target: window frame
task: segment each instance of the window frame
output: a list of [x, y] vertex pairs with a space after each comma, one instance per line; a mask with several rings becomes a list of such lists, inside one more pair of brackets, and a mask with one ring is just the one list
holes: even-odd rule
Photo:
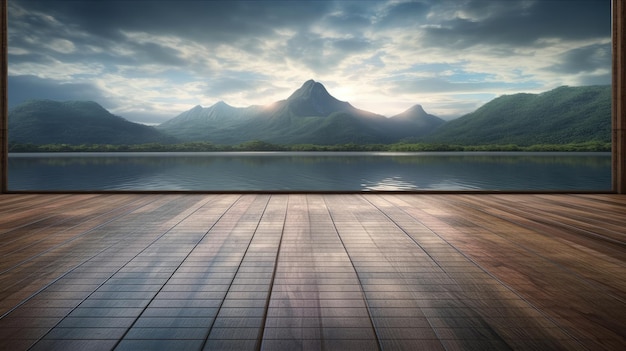
[[[618, 194], [626, 194], [626, 114], [624, 110], [624, 103], [626, 99], [626, 71], [624, 67], [626, 59], [624, 40], [626, 33], [625, 23], [626, 3], [621, 0], [612, 0], [612, 138], [612, 192]], [[10, 193], [8, 189], [8, 89], [7, 85], [8, 73], [8, 25], [7, 0], [0, 0], [0, 138], [0, 194]]]

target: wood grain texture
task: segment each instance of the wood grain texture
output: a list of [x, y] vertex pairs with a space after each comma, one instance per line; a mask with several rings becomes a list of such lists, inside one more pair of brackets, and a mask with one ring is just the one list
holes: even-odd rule
[[236, 350], [361, 349], [365, 350], [536, 349], [622, 349], [626, 343], [626, 216], [626, 197], [610, 194], [564, 195], [537, 194], [427, 195], [401, 194], [326, 194], [134, 195], [130, 194], [34, 195], [0, 195], [0, 349], [21, 350], [143, 349]]

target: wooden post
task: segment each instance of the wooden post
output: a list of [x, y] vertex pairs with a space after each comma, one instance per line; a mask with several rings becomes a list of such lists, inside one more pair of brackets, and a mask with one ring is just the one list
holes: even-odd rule
[[625, 133], [626, 123], [626, 113], [624, 105], [626, 101], [626, 71], [624, 67], [626, 62], [624, 38], [626, 37], [625, 22], [625, 5], [623, 0], [613, 0], [612, 8], [613, 28], [613, 74], [612, 87], [613, 91], [612, 122], [612, 185], [613, 191], [619, 194], [626, 194], [626, 137]]
[[7, 0], [0, 0], [0, 194], [7, 192], [8, 141], [8, 112], [7, 77], [8, 73], [7, 56], [8, 47], [7, 6]]

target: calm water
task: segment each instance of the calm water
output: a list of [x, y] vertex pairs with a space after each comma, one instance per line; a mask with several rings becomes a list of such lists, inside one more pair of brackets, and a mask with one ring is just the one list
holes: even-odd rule
[[9, 190], [195, 190], [221, 191], [236, 190], [353, 191], [396, 190], [582, 190], [606, 191], [611, 189], [611, 153], [514, 153], [492, 152], [470, 153], [352, 153], [318, 152], [261, 152], [231, 153], [82, 153], [42, 154], [9, 154], [8, 181]]

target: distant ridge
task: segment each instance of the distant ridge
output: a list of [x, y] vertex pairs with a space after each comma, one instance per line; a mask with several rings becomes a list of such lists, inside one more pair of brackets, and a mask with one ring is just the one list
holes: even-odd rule
[[246, 108], [233, 108], [227, 111], [223, 111], [219, 117], [207, 117], [215, 113], [216, 105], [200, 110], [196, 107], [158, 126], [159, 130], [187, 141], [210, 141], [216, 143], [236, 144], [252, 140], [260, 140], [276, 143], [295, 144], [302, 143], [325, 144], [350, 143], [389, 143], [398, 141], [404, 138], [415, 138], [426, 134], [445, 122], [439, 118], [425, 113], [419, 116], [412, 114], [413, 118], [390, 118], [353, 107], [350, 103], [339, 100], [332, 96], [322, 84], [313, 80], [308, 80], [286, 99], [276, 102], [269, 108], [254, 106]]
[[132, 144], [155, 143], [171, 143], [176, 141], [173, 137], [163, 134], [153, 127], [131, 122], [121, 117], [113, 115], [96, 102], [88, 101], [71, 101], [61, 102], [49, 100], [31, 100], [17, 106], [10, 111], [8, 116], [9, 142], [40, 145], [47, 144]]
[[467, 145], [494, 144], [513, 144], [524, 146], [539, 144], [555, 144], [578, 143], [592, 141], [611, 142], [611, 86], [595, 86], [573, 87], [564, 86], [539, 94], [531, 94], [523, 93], [501, 96], [487, 103], [474, 112], [448, 122], [426, 137], [423, 141]]
[[428, 113], [418, 104], [395, 116], [387, 117], [356, 108], [349, 103], [334, 98], [321, 83], [309, 79], [287, 98], [266, 106], [232, 107], [222, 100], [209, 107], [196, 106], [153, 128], [132, 122], [110, 113], [97, 103], [88, 101], [76, 101], [60, 102], [48, 100], [34, 100], [23, 103], [9, 111], [9, 143], [40, 144], [126, 144], [165, 143], [199, 141], [230, 145], [239, 144], [255, 140], [278, 144], [387, 144], [405, 141], [410, 142], [439, 143], [464, 145], [507, 144], [520, 145], [583, 143], [591, 141], [611, 142], [611, 86], [562, 87], [539, 94], [522, 93], [498, 97], [473, 112], [448, 122]]

